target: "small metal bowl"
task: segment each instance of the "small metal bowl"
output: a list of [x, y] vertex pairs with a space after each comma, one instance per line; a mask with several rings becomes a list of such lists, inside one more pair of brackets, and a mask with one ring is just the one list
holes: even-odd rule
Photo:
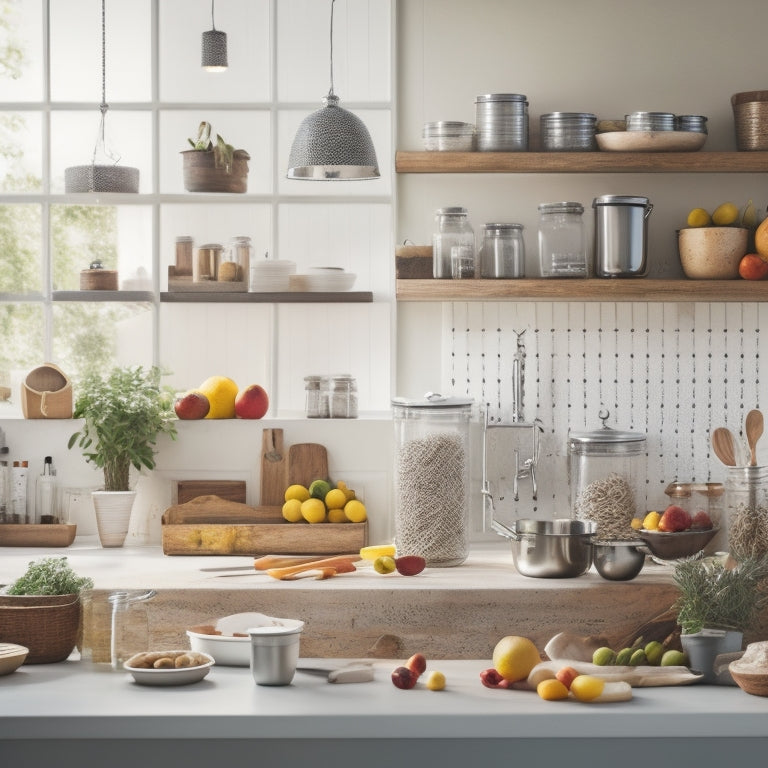
[[642, 569], [645, 559], [645, 553], [638, 548], [643, 546], [644, 542], [640, 540], [593, 541], [593, 562], [600, 576], [607, 580], [622, 581], [634, 579]]

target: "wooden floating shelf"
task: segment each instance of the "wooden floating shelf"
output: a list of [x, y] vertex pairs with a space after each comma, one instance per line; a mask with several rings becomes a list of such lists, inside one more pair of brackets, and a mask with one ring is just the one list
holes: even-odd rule
[[505, 300], [525, 301], [652, 302], [768, 302], [768, 281], [724, 280], [652, 279], [648, 278], [630, 279], [577, 279], [534, 278], [530, 279], [476, 279], [472, 280], [396, 279], [397, 301], [482, 301]]
[[396, 172], [401, 173], [761, 173], [768, 172], [768, 152], [528, 152], [449, 152], [397, 151], [396, 156]]
[[154, 295], [153, 291], [132, 290], [60, 290], [53, 292], [52, 297], [54, 301], [101, 302], [154, 302]]
[[370, 303], [374, 300], [372, 292], [365, 291], [345, 292], [248, 292], [216, 293], [164, 292], [160, 294], [160, 302], [185, 303], [201, 303], [205, 302], [228, 303]]

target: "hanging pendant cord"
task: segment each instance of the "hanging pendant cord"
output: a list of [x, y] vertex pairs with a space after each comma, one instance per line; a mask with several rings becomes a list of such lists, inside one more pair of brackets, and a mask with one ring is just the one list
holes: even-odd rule
[[333, 56], [333, 21], [335, 0], [331, 0], [331, 8], [330, 31], [330, 85], [329, 96], [334, 96], [334, 89]]
[[106, 36], [105, 31], [105, 0], [102, 0], [102, 63], [102, 101], [100, 108], [103, 115], [108, 108], [108, 104], [106, 102], [106, 44], [105, 40]]
[[215, 31], [214, 12], [214, 6], [215, 0], [211, 0], [211, 18], [212, 30]]

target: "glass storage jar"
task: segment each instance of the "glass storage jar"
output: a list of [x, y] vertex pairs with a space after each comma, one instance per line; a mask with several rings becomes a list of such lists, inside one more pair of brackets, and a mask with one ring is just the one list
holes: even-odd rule
[[238, 236], [232, 238], [219, 266], [218, 275], [218, 280], [224, 282], [241, 282], [249, 278], [251, 255], [251, 239], [247, 236]]
[[469, 476], [470, 468], [469, 445], [469, 427], [473, 403], [472, 399], [447, 397], [430, 393], [420, 400], [393, 399], [392, 403], [395, 434], [395, 459], [394, 474], [395, 496], [395, 544], [398, 554], [421, 555], [430, 567], [456, 566], [465, 561], [469, 550]]
[[357, 418], [358, 414], [358, 399], [357, 386], [355, 378], [349, 375], [335, 375], [330, 378], [329, 390], [328, 394], [329, 412], [330, 418]]
[[453, 268], [454, 254], [458, 266], [463, 262], [467, 265], [465, 269], [471, 270], [474, 277], [475, 236], [469, 220], [467, 208], [462, 207], [447, 207], [436, 210], [435, 221], [436, 227], [433, 236], [433, 278], [453, 278]]
[[480, 252], [480, 274], [482, 278], [523, 278], [525, 274], [525, 251], [522, 233], [523, 228], [522, 224], [489, 223], [484, 226], [483, 241]]
[[727, 525], [729, 552], [734, 559], [739, 561], [749, 557], [759, 557], [768, 554], [768, 466], [739, 466], [728, 467], [725, 486], [725, 517]]
[[541, 277], [587, 277], [587, 257], [582, 214], [584, 210], [583, 205], [577, 202], [540, 203], [538, 210], [540, 215], [538, 237]]
[[602, 428], [593, 431], [569, 432], [569, 473], [571, 517], [581, 520], [591, 520], [597, 524], [595, 540], [636, 539], [636, 533], [631, 526], [632, 518], [645, 515], [646, 501], [644, 492], [646, 436], [641, 433], [612, 429], [605, 424], [609, 414], [605, 411], [601, 411]]
[[193, 281], [197, 282], [214, 281], [218, 280], [218, 270], [223, 250], [223, 246], [220, 244], [213, 243], [203, 245], [198, 248], [196, 257], [193, 263]]
[[305, 409], [307, 418], [329, 418], [329, 400], [328, 395], [329, 381], [329, 377], [318, 375], [309, 375], [304, 378], [305, 384]]

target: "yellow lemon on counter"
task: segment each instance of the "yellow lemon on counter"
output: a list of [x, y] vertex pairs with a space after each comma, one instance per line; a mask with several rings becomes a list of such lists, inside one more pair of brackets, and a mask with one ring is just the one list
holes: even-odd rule
[[298, 484], [293, 484], [286, 489], [284, 496], [285, 501], [295, 499], [301, 502], [305, 501], [311, 497], [309, 491], [305, 486]]
[[302, 507], [302, 502], [295, 498], [286, 501], [282, 508], [282, 515], [285, 520], [292, 523], [301, 521], [303, 519], [301, 507]]
[[332, 489], [325, 495], [325, 503], [329, 510], [332, 509], [343, 509], [343, 508], [347, 502], [346, 494], [340, 489]]
[[661, 516], [661, 514], [657, 511], [651, 511], [644, 517], [643, 522], [643, 528], [647, 530], [657, 530]]
[[328, 509], [327, 516], [327, 522], [332, 523], [347, 523], [348, 521], [345, 513], [343, 508], [332, 508]]
[[734, 224], [739, 218], [739, 208], [734, 204], [730, 202], [722, 204], [715, 209], [712, 214], [712, 221], [715, 226], [728, 226]]
[[687, 225], [692, 228], [709, 226], [712, 222], [710, 215], [704, 208], [696, 208], [691, 210], [687, 218]]
[[345, 515], [350, 522], [358, 523], [364, 522], [367, 518], [367, 514], [365, 506], [358, 500], [351, 500], [346, 503], [344, 510]]
[[493, 667], [506, 681], [515, 682], [527, 678], [533, 668], [542, 661], [540, 655], [534, 643], [529, 638], [518, 636], [507, 636], [498, 641], [493, 652]]
[[235, 399], [239, 390], [237, 385], [232, 379], [222, 376], [212, 376], [205, 380], [197, 390], [208, 398], [210, 405], [209, 411], [205, 418], [210, 419], [226, 419], [235, 417]]
[[394, 544], [385, 544], [381, 545], [371, 545], [361, 548], [359, 553], [362, 560], [374, 561], [379, 557], [384, 556], [395, 557], [396, 551]]
[[326, 507], [322, 500], [313, 498], [310, 498], [301, 503], [301, 513], [303, 518], [309, 523], [320, 523], [326, 521]]

